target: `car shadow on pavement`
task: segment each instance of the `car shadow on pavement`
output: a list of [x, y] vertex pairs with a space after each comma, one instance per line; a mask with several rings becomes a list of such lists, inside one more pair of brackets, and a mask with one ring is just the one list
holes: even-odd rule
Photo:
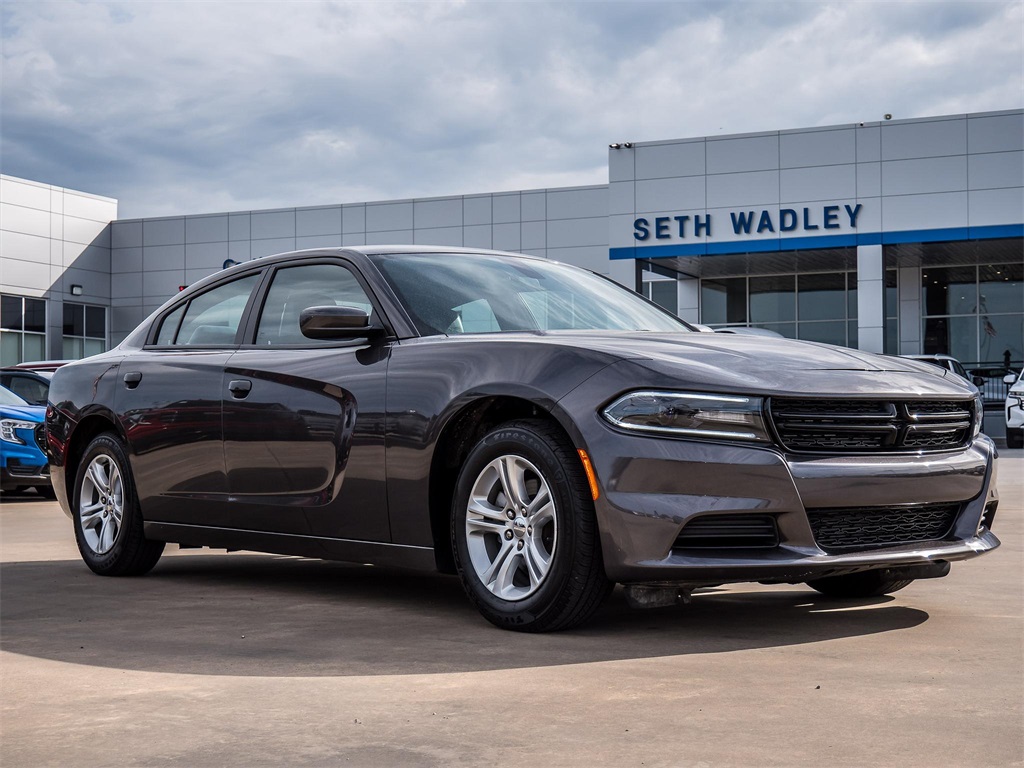
[[164, 557], [152, 573], [142, 578], [100, 578], [78, 561], [17, 562], [0, 565], [0, 646], [4, 651], [65, 662], [128, 670], [239, 676], [342, 676], [467, 672], [780, 647], [912, 628], [928, 620], [928, 613], [881, 598], [852, 602], [829, 600], [808, 589], [783, 587], [745, 591], [743, 586], [698, 592], [689, 606], [640, 612], [629, 608], [619, 588], [589, 624], [577, 630], [541, 635], [508, 633], [495, 628], [480, 617], [465, 598], [458, 580], [450, 576], [305, 559], [235, 553]]

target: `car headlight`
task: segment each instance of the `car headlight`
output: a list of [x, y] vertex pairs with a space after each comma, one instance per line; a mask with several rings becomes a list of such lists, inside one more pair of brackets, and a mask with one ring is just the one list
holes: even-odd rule
[[38, 426], [36, 423], [3, 418], [0, 422], [0, 440], [21, 445], [26, 445], [25, 441], [18, 437], [15, 431], [20, 429], [33, 430]]
[[978, 437], [982, 429], [984, 417], [984, 401], [980, 392], [975, 398], [974, 412], [971, 437], [972, 440]]
[[635, 391], [620, 397], [602, 411], [603, 416], [614, 425], [632, 431], [674, 436], [765, 442], [771, 442], [764, 421], [761, 398], [703, 393], [660, 391]]

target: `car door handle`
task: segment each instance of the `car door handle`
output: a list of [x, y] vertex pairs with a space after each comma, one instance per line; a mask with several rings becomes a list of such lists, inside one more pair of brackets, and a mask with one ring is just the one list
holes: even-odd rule
[[123, 377], [123, 381], [127, 389], [134, 389], [138, 386], [142, 379], [142, 372], [128, 372]]
[[252, 385], [251, 381], [247, 380], [231, 380], [227, 388], [235, 399], [244, 399], [249, 393], [251, 391]]

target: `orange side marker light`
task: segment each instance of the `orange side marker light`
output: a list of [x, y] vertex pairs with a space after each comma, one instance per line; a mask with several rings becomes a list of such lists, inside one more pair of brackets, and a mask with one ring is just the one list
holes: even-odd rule
[[585, 450], [579, 448], [578, 452], [590, 487], [592, 498], [595, 502], [599, 497], [599, 489], [595, 472], [593, 466], [589, 457]]

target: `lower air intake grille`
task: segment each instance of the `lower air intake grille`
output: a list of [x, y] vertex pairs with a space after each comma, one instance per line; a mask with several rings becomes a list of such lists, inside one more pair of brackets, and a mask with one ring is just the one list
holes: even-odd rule
[[854, 551], [938, 540], [943, 539], [950, 531], [960, 510], [960, 504], [933, 504], [909, 507], [828, 509], [808, 510], [808, 516], [815, 539], [819, 547], [828, 552]]
[[773, 548], [779, 545], [775, 518], [771, 515], [758, 515], [736, 514], [734, 515], [710, 515], [696, 518], [685, 525], [675, 541], [674, 548], [685, 549], [733, 548]]

